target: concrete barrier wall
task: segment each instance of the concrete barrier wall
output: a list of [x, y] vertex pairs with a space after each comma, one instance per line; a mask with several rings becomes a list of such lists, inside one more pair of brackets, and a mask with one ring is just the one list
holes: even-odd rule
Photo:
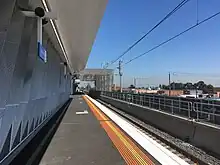
[[117, 108], [134, 116], [145, 122], [150, 124], [158, 128], [159, 129], [168, 133], [183, 140], [187, 140], [194, 145], [202, 148], [213, 153], [214, 153], [219, 156], [220, 154], [220, 144], [218, 139], [220, 138], [220, 131], [218, 127], [212, 127], [208, 125], [190, 120], [189, 119], [177, 116], [167, 113], [145, 107], [139, 105], [131, 104], [127, 102], [108, 97], [104, 96], [101, 96], [101, 100], [112, 105]]
[[89, 96], [95, 99], [99, 99], [101, 94], [101, 91], [91, 90], [90, 90], [88, 94]]
[[207, 151], [211, 152], [216, 156], [219, 158], [220, 158], [220, 129], [217, 125], [217, 127], [202, 123], [196, 122], [195, 124], [194, 122], [195, 128], [196, 128], [194, 137], [191, 141], [192, 145], [193, 143], [194, 145], [204, 149]]

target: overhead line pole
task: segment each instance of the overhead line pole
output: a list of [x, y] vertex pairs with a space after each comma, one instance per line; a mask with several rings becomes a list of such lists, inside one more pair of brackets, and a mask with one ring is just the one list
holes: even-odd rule
[[119, 60], [119, 66], [118, 67], [120, 79], [120, 92], [122, 92], [122, 60]]
[[171, 96], [171, 80], [170, 71], [168, 76], [169, 86], [169, 96]]
[[136, 78], [134, 78], [134, 85], [136, 89]]

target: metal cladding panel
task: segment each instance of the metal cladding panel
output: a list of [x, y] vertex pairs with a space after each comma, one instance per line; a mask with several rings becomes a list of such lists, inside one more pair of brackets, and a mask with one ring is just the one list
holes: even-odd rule
[[26, 35], [22, 35], [21, 40], [17, 54], [17, 56], [14, 68], [12, 79], [10, 86], [10, 91], [8, 97], [7, 104], [13, 104], [19, 102], [24, 97], [23, 94], [23, 85], [25, 74], [26, 68], [25, 66], [27, 62], [28, 61], [24, 60], [28, 58], [28, 49], [25, 47], [29, 47], [33, 25], [33, 20], [31, 19], [26, 19], [24, 23], [24, 27], [22, 33], [26, 33]]
[[[85, 66], [87, 61], [97, 32], [103, 15], [104, 13], [107, 2], [107, 0], [67, 0], [63, 1], [59, 0], [47, 0], [49, 8], [57, 14], [58, 20], [54, 21], [56, 25], [58, 30], [66, 52], [72, 69], [78, 71], [82, 70]], [[32, 0], [34, 7], [36, 2]], [[49, 27], [47, 30], [49, 31]]]
[[[27, 137], [35, 132], [39, 126], [58, 110], [59, 107], [69, 99], [70, 89], [70, 76], [64, 76], [63, 65], [61, 65], [62, 62], [58, 53], [55, 49], [50, 39], [43, 29], [43, 46], [47, 49], [48, 62], [44, 63], [37, 55], [37, 38], [36, 19], [24, 17], [17, 9], [15, 6], [15, 0], [2, 0], [0, 8], [0, 19], [4, 21], [0, 21], [0, 104], [0, 165], [4, 158], [12, 153], [12, 149], [16, 147], [20, 147], [22, 140], [27, 140]], [[20, 3], [27, 6], [28, 4], [28, 0], [16, 0]], [[1, 19], [3, 15], [5, 19]]]

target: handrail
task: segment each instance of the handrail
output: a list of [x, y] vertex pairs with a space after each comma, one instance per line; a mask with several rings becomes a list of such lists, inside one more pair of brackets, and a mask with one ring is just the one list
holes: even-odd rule
[[[200, 119], [204, 119], [204, 118], [209, 121], [212, 120], [209, 118], [214, 117], [214, 121], [216, 117], [220, 117], [220, 104], [201, 102], [201, 100], [196, 100], [190, 101], [192, 100], [186, 101], [188, 100], [182, 100], [178, 97], [174, 98], [164, 96], [154, 95], [140, 95], [128, 93], [105, 92], [102, 92], [102, 96], [103, 95], [121, 100], [147, 107], [157, 109], [161, 111], [164, 111], [169, 112], [173, 114], [185, 115], [189, 118], [195, 118], [199, 121]], [[187, 114], [185, 113], [183, 112], [187, 112]]]

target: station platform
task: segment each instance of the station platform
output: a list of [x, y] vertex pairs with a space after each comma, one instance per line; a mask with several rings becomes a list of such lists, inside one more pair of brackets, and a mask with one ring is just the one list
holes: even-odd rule
[[[96, 100], [86, 95], [79, 95], [77, 96], [73, 96], [73, 99], [50, 142], [40, 158], [36, 164], [45, 165], [87, 165], [91, 164], [98, 165], [123, 165], [125, 164], [132, 165], [193, 165], [168, 149], [160, 144], [142, 131], [137, 127], [119, 115]], [[33, 163], [27, 163], [27, 165], [33, 165]]]
[[72, 102], [69, 107], [58, 128], [41, 160], [39, 164], [42, 165], [86, 165], [91, 164], [100, 165], [104, 165], [143, 164], [159, 164], [153, 161], [121, 130], [103, 113], [85, 96], [74, 96]]

